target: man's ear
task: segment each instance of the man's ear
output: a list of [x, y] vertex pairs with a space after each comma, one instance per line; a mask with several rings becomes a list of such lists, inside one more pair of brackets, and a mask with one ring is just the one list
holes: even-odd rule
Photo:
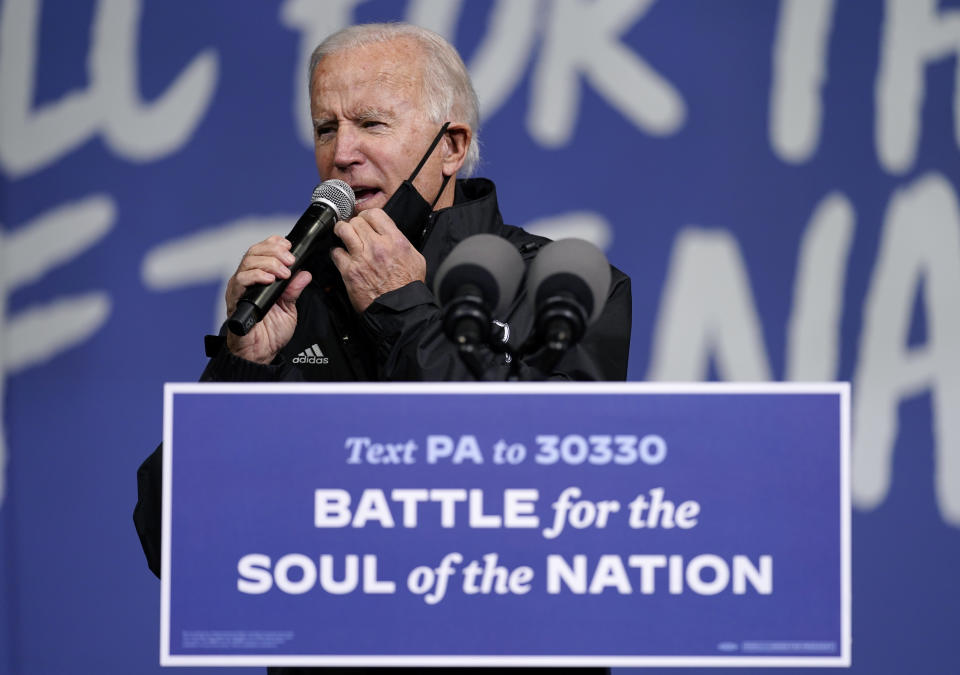
[[453, 176], [459, 171], [463, 164], [472, 138], [472, 130], [468, 125], [460, 123], [451, 123], [446, 132], [442, 146], [443, 150], [443, 175], [448, 176]]

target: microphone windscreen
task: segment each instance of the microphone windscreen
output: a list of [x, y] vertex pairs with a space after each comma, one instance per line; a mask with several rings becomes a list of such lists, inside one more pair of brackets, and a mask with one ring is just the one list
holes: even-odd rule
[[494, 316], [503, 316], [515, 296], [524, 272], [523, 260], [516, 248], [503, 238], [490, 234], [476, 234], [460, 242], [440, 265], [434, 282], [434, 292], [441, 305], [446, 305], [465, 284], [473, 284], [481, 291], [484, 303]]
[[337, 212], [339, 220], [346, 220], [352, 217], [355, 206], [355, 194], [347, 183], [338, 179], [330, 179], [316, 186], [312, 195], [312, 203], [320, 202], [327, 204]]
[[604, 254], [595, 246], [586, 240], [570, 238], [555, 241], [548, 244], [540, 251], [530, 267], [527, 284], [528, 295], [536, 306], [557, 293], [570, 293], [582, 305], [589, 317], [587, 323], [592, 323], [601, 313], [605, 304], [611, 281], [610, 266]]

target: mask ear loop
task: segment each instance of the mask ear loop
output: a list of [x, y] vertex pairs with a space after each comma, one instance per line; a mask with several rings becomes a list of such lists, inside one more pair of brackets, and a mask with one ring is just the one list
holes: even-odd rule
[[434, 150], [446, 132], [451, 122], [445, 122], [440, 131], [434, 139], [427, 151], [408, 179], [412, 183], [415, 178], [428, 160]]
[[442, 181], [441, 186], [435, 198], [431, 204], [431, 211], [432, 211], [439, 199], [449, 181], [450, 177], [449, 175], [444, 177]]
[[[443, 124], [439, 132], [432, 142], [430, 146], [418, 165], [408, 179], [408, 182], [412, 183], [432, 154], [434, 150], [447, 131], [450, 123], [449, 121]], [[433, 209], [443, 192], [450, 179], [449, 175], [443, 178], [440, 189], [430, 206], [431, 210]]]

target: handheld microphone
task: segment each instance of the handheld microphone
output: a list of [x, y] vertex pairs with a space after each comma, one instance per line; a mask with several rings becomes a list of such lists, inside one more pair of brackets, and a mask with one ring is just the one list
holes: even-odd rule
[[332, 230], [337, 221], [349, 219], [354, 214], [355, 196], [347, 182], [331, 178], [314, 188], [311, 203], [286, 237], [291, 243], [291, 252], [295, 257], [295, 262], [290, 267], [291, 275], [286, 279], [277, 279], [269, 285], [257, 284], [249, 287], [240, 299], [234, 312], [227, 322], [228, 330], [240, 336], [246, 335], [256, 323], [264, 317], [282, 293], [308, 256], [320, 246], [331, 247], [338, 241]]
[[581, 239], [564, 239], [552, 242], [543, 248], [530, 266], [527, 284], [527, 296], [534, 306], [535, 316], [535, 330], [531, 340], [533, 344], [542, 344], [551, 351], [561, 353], [576, 344], [582, 337], [586, 329], [601, 313], [605, 305], [611, 281], [610, 266], [604, 254], [593, 244]]
[[434, 284], [434, 292], [444, 310], [443, 328], [448, 338], [463, 348], [484, 343], [490, 338], [492, 317], [504, 315], [515, 295], [524, 272], [523, 261], [517, 249], [503, 238], [490, 234], [479, 234], [470, 237], [458, 244], [439, 267]]

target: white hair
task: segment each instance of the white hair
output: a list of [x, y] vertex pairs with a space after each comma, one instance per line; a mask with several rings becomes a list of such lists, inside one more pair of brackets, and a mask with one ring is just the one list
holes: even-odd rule
[[421, 46], [424, 57], [423, 78], [423, 97], [428, 118], [440, 125], [447, 121], [465, 123], [472, 129], [472, 136], [461, 171], [467, 177], [473, 172], [479, 161], [478, 129], [479, 125], [479, 102], [465, 65], [456, 50], [446, 39], [434, 32], [411, 24], [398, 22], [362, 24], [345, 28], [327, 37], [312, 53], [308, 75], [308, 87], [312, 82], [313, 74], [317, 66], [323, 58], [336, 52], [404, 38], [413, 40]]

